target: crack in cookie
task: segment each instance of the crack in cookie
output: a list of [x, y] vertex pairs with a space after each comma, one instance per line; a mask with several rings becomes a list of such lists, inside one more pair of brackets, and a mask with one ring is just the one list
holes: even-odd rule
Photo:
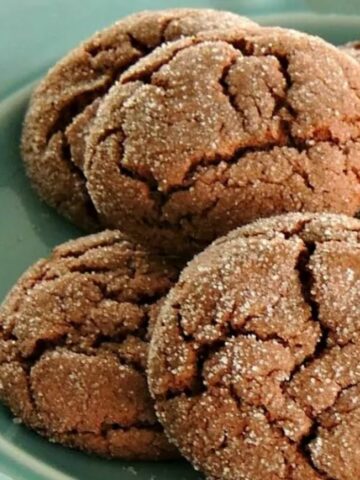
[[212, 245], [188, 264], [162, 306], [150, 347], [148, 371], [150, 390], [155, 400], [158, 415], [169, 437], [186, 457], [211, 479], [236, 480], [240, 478], [292, 480], [352, 480], [360, 475], [358, 438], [360, 430], [359, 388], [360, 374], [360, 327], [358, 317], [358, 305], [360, 297], [360, 221], [343, 216], [320, 214], [290, 214], [260, 221], [232, 232]]
[[177, 452], [167, 441], [156, 419], [145, 376], [148, 343], [160, 303], [177, 276], [177, 269], [170, 258], [151, 256], [140, 246], [132, 242], [119, 232], [105, 232], [71, 241], [56, 248], [47, 260], [42, 260], [28, 270], [11, 291], [0, 309], [0, 398], [26, 425], [54, 441], [102, 455], [128, 459], [156, 459], [177, 457]]
[[282, 29], [262, 28], [250, 30], [205, 33], [160, 47], [127, 70], [104, 98], [89, 133], [84, 168], [88, 189], [103, 224], [122, 228], [141, 241], [168, 252], [176, 251], [190, 255], [203, 248], [214, 239], [257, 218], [290, 211], [329, 211], [354, 215], [359, 209], [360, 200], [359, 169], [360, 147], [358, 110], [354, 105], [360, 105], [360, 85], [355, 74], [357, 64], [333, 47], [313, 37]]
[[190, 36], [203, 30], [212, 30], [220, 28], [253, 28], [257, 26], [254, 22], [231, 13], [210, 10], [182, 9], [176, 9], [135, 14], [98, 33], [72, 51], [51, 69], [34, 92], [26, 118], [22, 141], [22, 151], [28, 174], [40, 196], [50, 205], [78, 225], [88, 230], [99, 229], [99, 220], [90, 198], [87, 192], [83, 172], [83, 158], [86, 139], [100, 100], [116, 80], [128, 67], [163, 43], [185, 36]]

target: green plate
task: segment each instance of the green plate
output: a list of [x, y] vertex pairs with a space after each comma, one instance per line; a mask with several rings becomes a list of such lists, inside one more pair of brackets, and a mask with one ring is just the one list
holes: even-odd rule
[[[38, 258], [47, 255], [53, 246], [72, 237], [78, 236], [80, 232], [39, 201], [31, 189], [24, 173], [19, 154], [19, 140], [22, 121], [30, 93], [34, 82], [14, 92], [0, 103], [0, 300], [23, 271]], [[93, 480], [102, 478], [108, 480], [193, 480], [202, 478], [186, 462], [166, 463], [138, 463], [134, 464], [118, 461], [107, 461], [51, 444], [22, 426], [14, 423], [7, 410], [0, 406], [0, 480], [63, 480], [70, 479]], [[333, 16], [323, 16], [312, 14], [293, 14], [262, 17], [261, 21], [267, 24], [287, 26], [322, 36], [336, 44], [360, 37], [360, 17]], [[44, 72], [48, 65], [43, 65]]]

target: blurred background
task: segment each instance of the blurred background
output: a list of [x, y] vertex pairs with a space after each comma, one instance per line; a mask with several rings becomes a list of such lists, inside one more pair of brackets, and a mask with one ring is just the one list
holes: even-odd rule
[[192, 6], [197, 7], [209, 7], [235, 11], [252, 17], [285, 14], [295, 15], [313, 12], [325, 14], [360, 14], [360, 0], [196, 0], [159, 0], [155, 2], [147, 0], [0, 0], [0, 100], [26, 83], [43, 73], [45, 65], [50, 65], [80, 40], [85, 38], [97, 30], [113, 22], [121, 16], [143, 9], [168, 8]]

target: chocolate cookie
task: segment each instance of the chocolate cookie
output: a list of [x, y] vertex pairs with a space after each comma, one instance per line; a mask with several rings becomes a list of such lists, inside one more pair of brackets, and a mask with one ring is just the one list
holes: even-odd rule
[[88, 190], [105, 225], [121, 227], [137, 238], [168, 251], [199, 251], [215, 238], [256, 218], [289, 211], [327, 211], [342, 212], [352, 215], [360, 209], [360, 145], [359, 138], [360, 80], [360, 66], [334, 47], [317, 38], [284, 29], [261, 28], [250, 31], [233, 31], [204, 34], [178, 41], [158, 49], [125, 72], [103, 101], [90, 131], [85, 166]]
[[98, 225], [97, 216], [86, 190], [82, 169], [85, 139], [101, 98], [124, 70], [162, 43], [184, 36], [192, 35], [200, 31], [231, 27], [237, 25], [250, 27], [257, 25], [247, 19], [227, 12], [197, 9], [176, 9], [163, 11], [145, 12], [130, 16], [97, 34], [71, 52], [52, 68], [33, 94], [25, 122], [22, 141], [22, 150], [27, 172], [41, 198], [78, 225], [88, 230], [95, 229]]
[[158, 415], [169, 437], [180, 449], [184, 455], [213, 480], [265, 480], [352, 480], [360, 478], [360, 328], [359, 312], [360, 292], [360, 221], [339, 215], [323, 214], [289, 214], [257, 222], [250, 226], [239, 229], [220, 239], [193, 260], [183, 272], [161, 308], [150, 347], [148, 373], [150, 389], [155, 399]]
[[340, 49], [354, 58], [359, 61], [360, 61], [360, 41], [352, 41], [354, 42], [350, 42], [339, 47]]
[[158, 257], [151, 257], [139, 246], [130, 242], [119, 232], [106, 232], [72, 241], [55, 249], [49, 259], [40, 261], [28, 270], [9, 294], [0, 311], [0, 399], [11, 408], [13, 414], [39, 433], [53, 441], [105, 456], [129, 459], [158, 459], [171, 458], [177, 455], [175, 449], [169, 445], [155, 416], [144, 373], [145, 369], [149, 334], [148, 327], [155, 319], [161, 297], [167, 292], [177, 275], [177, 270]]

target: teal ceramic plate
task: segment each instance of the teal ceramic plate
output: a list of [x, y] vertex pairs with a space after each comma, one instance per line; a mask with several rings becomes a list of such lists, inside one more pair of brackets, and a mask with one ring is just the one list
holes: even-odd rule
[[[24, 113], [33, 84], [29, 84], [0, 103], [0, 299], [24, 270], [39, 257], [46, 256], [54, 245], [80, 234], [79, 231], [41, 203], [32, 191], [23, 171], [18, 148], [21, 125]], [[185, 462], [167, 463], [141, 463], [133, 464], [117, 461], [106, 461], [52, 444], [15, 423], [5, 408], [0, 407], [0, 480], [67, 480], [71, 479], [90, 480], [100, 479], [113, 480], [193, 480], [202, 478]], [[330, 16], [321, 16], [310, 14], [294, 14], [290, 16], [272, 16], [261, 19], [262, 23], [287, 26], [319, 35], [336, 44], [360, 37], [360, 17]], [[45, 72], [48, 65], [44, 65]]]

